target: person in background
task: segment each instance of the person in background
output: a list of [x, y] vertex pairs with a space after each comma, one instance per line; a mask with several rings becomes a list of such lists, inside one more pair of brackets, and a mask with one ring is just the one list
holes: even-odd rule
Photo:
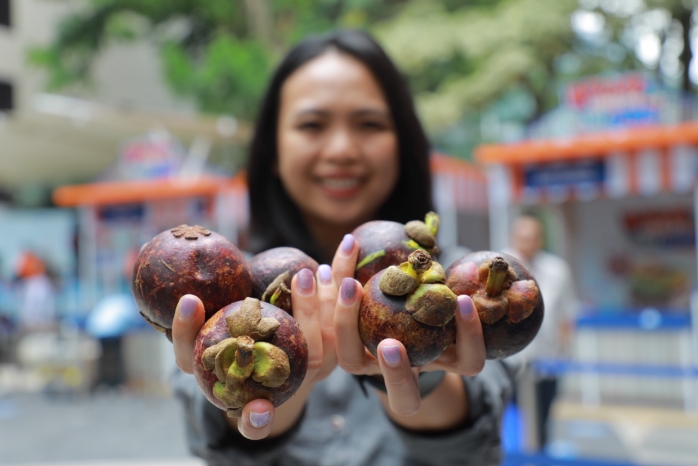
[[29, 251], [25, 251], [19, 257], [16, 264], [15, 273], [17, 279], [18, 293], [18, 304], [19, 308], [18, 323], [20, 333], [29, 333], [41, 331], [55, 331], [57, 327], [56, 304], [56, 290], [53, 283], [48, 275], [44, 261], [35, 254]]
[[[520, 356], [528, 362], [528, 370], [533, 370], [533, 360], [542, 358], [556, 359], [569, 357], [574, 320], [578, 309], [578, 299], [570, 267], [564, 259], [544, 250], [544, 231], [542, 223], [535, 215], [523, 214], [513, 221], [510, 233], [510, 247], [505, 252], [519, 259], [529, 268], [539, 285], [545, 305], [545, 315], [541, 329], [531, 344], [521, 352]], [[544, 449], [549, 439], [548, 430], [550, 409], [558, 391], [558, 380], [556, 376], [548, 375], [539, 377], [534, 375], [535, 380], [537, 444], [538, 449]]]
[[322, 263], [315, 275], [307, 268], [299, 272], [292, 281], [293, 312], [309, 344], [309, 368], [300, 390], [279, 408], [262, 399], [247, 403], [239, 419], [230, 417], [207, 401], [192, 376], [193, 343], [204, 320], [204, 307], [197, 297], [188, 294], [180, 299], [173, 322], [173, 347], [179, 369], [173, 377], [174, 393], [184, 406], [190, 450], [212, 465], [391, 465], [488, 466], [502, 463], [500, 431], [503, 410], [512, 392], [515, 366], [503, 361], [485, 361], [485, 348], [479, 319], [468, 296], [459, 297], [456, 341], [437, 361], [419, 369], [411, 368], [402, 342], [388, 338], [379, 344], [379, 359], [367, 354], [358, 334], [358, 309], [364, 289], [353, 278], [359, 248], [351, 231], [366, 221], [381, 219], [403, 222], [422, 218], [432, 208], [429, 145], [404, 79], [380, 46], [366, 32], [342, 31], [306, 39], [291, 50], [273, 74], [256, 123], [248, 163], [248, 175], [253, 253], [279, 246], [296, 246]]

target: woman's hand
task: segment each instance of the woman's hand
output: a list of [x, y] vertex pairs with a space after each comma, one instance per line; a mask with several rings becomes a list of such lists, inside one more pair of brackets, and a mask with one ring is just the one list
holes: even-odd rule
[[[352, 236], [340, 245], [332, 265], [320, 265], [315, 278], [309, 269], [303, 269], [292, 279], [292, 304], [294, 316], [305, 336], [308, 346], [308, 369], [303, 383], [296, 394], [277, 409], [268, 400], [260, 399], [248, 403], [243, 409], [243, 415], [233, 424], [243, 436], [252, 439], [259, 439], [283, 433], [295, 423], [302, 412], [313, 385], [328, 376], [337, 365], [334, 325], [334, 313], [339, 286], [343, 278], [353, 276], [356, 258], [353, 252], [354, 240]], [[196, 337], [205, 320], [205, 314], [203, 304], [195, 295], [185, 295], [179, 300], [173, 321], [172, 332], [175, 357], [178, 367], [184, 372], [193, 373], [194, 364], [193, 353]]]
[[[387, 401], [390, 409], [396, 416], [411, 416], [419, 413], [423, 405], [419, 394], [418, 377], [419, 371], [443, 370], [456, 375], [474, 375], [480, 372], [484, 366], [486, 353], [481, 325], [470, 298], [466, 296], [458, 296], [458, 310], [455, 315], [456, 329], [456, 342], [452, 345], [435, 361], [420, 368], [411, 368], [404, 345], [396, 339], [385, 339], [378, 346], [378, 359], [370, 354], [361, 341], [358, 328], [359, 308], [363, 294], [363, 288], [354, 278], [343, 278], [336, 307], [334, 323], [336, 338], [338, 364], [347, 372], [357, 375], [382, 375], [387, 389]], [[464, 393], [463, 389], [452, 382], [457, 378], [447, 375], [447, 382]], [[353, 247], [352, 254], [355, 263], [359, 247]]]

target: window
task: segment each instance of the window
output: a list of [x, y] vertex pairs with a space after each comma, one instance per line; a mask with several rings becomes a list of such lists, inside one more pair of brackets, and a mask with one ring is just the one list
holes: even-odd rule
[[0, 112], [13, 110], [13, 88], [11, 84], [4, 82], [0, 81]]
[[4, 26], [8, 27], [12, 26], [10, 22], [11, 18], [10, 0], [0, 0], [0, 26]]

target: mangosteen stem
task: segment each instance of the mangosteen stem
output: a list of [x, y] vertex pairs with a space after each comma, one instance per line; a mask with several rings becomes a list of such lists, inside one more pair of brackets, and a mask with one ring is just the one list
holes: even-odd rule
[[236, 363], [239, 367], [243, 368], [248, 366], [252, 362], [254, 347], [254, 340], [247, 336], [240, 336], [237, 341], [237, 350], [235, 356]]
[[408, 257], [408, 261], [414, 271], [418, 274], [422, 273], [430, 268], [432, 264], [432, 260], [430, 255], [426, 251], [419, 249], [410, 254]]
[[506, 261], [501, 257], [497, 256], [490, 261], [489, 267], [489, 271], [485, 289], [486, 293], [489, 297], [496, 297], [502, 292], [507, 279], [508, 265]]

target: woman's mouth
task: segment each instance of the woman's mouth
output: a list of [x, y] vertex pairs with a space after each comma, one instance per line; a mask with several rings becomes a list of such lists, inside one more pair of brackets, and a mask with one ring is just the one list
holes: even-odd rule
[[324, 193], [329, 196], [341, 198], [346, 197], [350, 197], [358, 193], [364, 181], [359, 177], [333, 177], [331, 178], [320, 178], [318, 181], [319, 186]]

